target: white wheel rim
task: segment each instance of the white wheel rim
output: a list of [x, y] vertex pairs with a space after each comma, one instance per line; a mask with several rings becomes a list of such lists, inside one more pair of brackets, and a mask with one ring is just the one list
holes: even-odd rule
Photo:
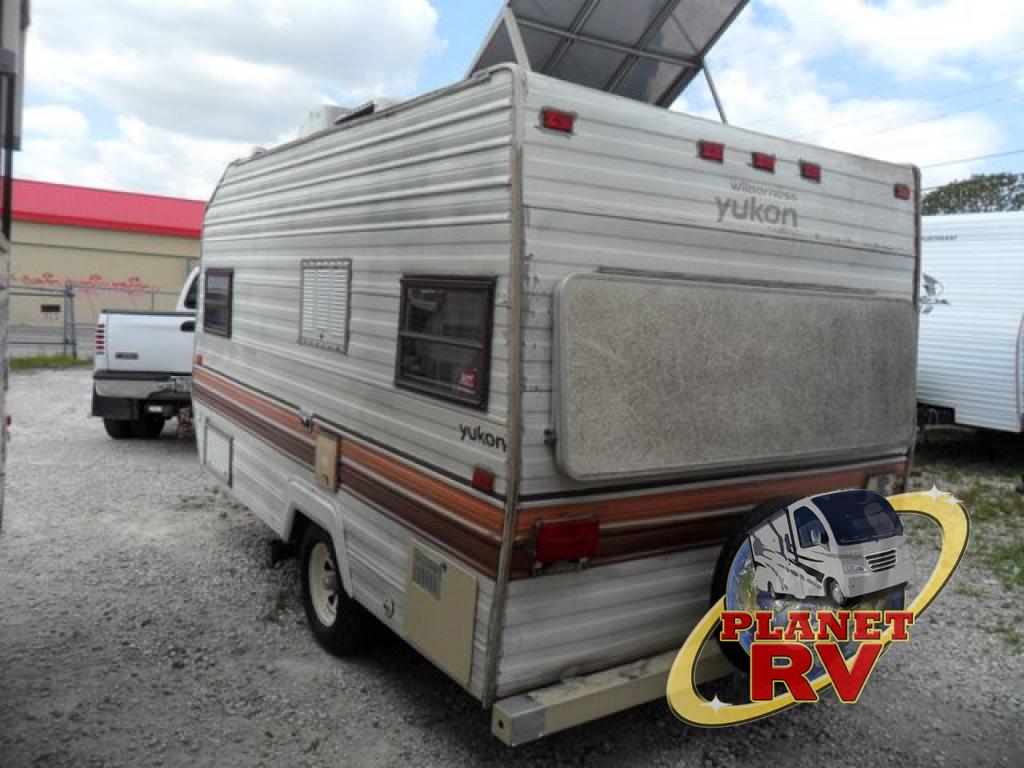
[[313, 608], [318, 620], [326, 627], [333, 626], [337, 618], [338, 602], [340, 597], [338, 575], [330, 548], [321, 541], [314, 545], [310, 556], [307, 576], [310, 588], [310, 595]]

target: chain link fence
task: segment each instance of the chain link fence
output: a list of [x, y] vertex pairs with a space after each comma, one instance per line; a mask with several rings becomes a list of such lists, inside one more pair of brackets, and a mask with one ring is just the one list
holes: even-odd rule
[[69, 282], [62, 286], [35, 286], [12, 284], [10, 290], [9, 346], [11, 357], [24, 357], [61, 354], [74, 357], [89, 358], [94, 352], [95, 323], [100, 312], [106, 309], [165, 312], [174, 311], [179, 296], [177, 292], [154, 290], [130, 290], [75, 286]]

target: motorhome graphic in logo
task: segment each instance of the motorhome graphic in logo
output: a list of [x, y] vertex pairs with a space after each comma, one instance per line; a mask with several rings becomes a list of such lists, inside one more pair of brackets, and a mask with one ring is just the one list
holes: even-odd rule
[[[887, 499], [871, 491], [855, 490], [824, 494], [796, 501], [781, 500], [757, 509], [723, 556], [715, 582], [725, 581], [724, 594], [695, 628], [674, 663], [666, 692], [674, 713], [688, 724], [710, 727], [737, 725], [770, 716], [798, 703], [813, 702], [830, 686], [840, 701], [853, 705], [859, 698], [885, 650], [893, 643], [910, 641], [915, 623], [950, 580], [965, 552], [969, 533], [968, 515], [957, 498], [934, 489], [929, 493], [904, 494]], [[718, 649], [749, 675], [749, 701], [733, 703], [703, 697], [696, 686], [699, 658]], [[908, 604], [907, 591], [915, 589], [912, 548], [904, 531], [903, 518], [914, 513], [935, 522], [943, 538], [939, 559], [928, 580]]]

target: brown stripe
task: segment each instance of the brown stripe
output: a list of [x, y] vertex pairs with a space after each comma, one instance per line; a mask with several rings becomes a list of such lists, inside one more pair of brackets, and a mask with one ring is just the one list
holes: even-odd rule
[[804, 496], [845, 488], [863, 488], [870, 477], [883, 474], [900, 474], [905, 470], [906, 462], [894, 462], [853, 469], [825, 471], [797, 477], [787, 477], [695, 489], [684, 489], [665, 493], [602, 501], [584, 500], [561, 505], [524, 509], [519, 514], [519, 535], [529, 533], [537, 522], [595, 516], [604, 523], [629, 523], [646, 524], [659, 518], [674, 517], [686, 513], [697, 513], [737, 507], [752, 507], [770, 498], [793, 495]]
[[202, 382], [193, 381], [193, 399], [213, 409], [239, 426], [262, 438], [275, 448], [280, 450], [300, 463], [312, 468], [315, 464], [316, 447], [311, 438], [302, 436], [294, 431], [285, 429], [264, 418], [257, 417], [249, 410], [211, 390]]
[[[745, 512], [767, 499], [785, 496], [809, 496], [842, 488], [864, 488], [871, 476], [903, 473], [906, 462], [886, 462], [859, 468], [827, 471], [796, 477], [777, 478], [605, 500], [578, 500], [546, 507], [528, 507], [520, 512], [513, 564], [513, 579], [530, 576], [533, 532], [537, 523], [594, 516], [602, 523], [598, 552], [592, 562], [594, 566], [719, 545], [737, 528]], [[445, 551], [492, 578], [497, 574], [504, 509], [448, 482], [374, 448], [344, 436], [339, 469], [342, 486]], [[243, 387], [198, 365], [194, 373], [194, 397], [314, 471], [316, 449], [312, 436], [305, 430], [298, 412]]]
[[501, 545], [500, 537], [480, 534], [444, 517], [427, 507], [362, 473], [346, 464], [342, 469], [341, 481], [345, 489], [373, 506], [383, 514], [415, 529], [418, 535], [437, 547], [461, 560], [490, 578], [496, 578]]

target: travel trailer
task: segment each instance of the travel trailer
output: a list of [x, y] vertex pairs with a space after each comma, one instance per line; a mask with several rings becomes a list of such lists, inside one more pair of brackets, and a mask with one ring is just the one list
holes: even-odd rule
[[921, 419], [925, 425], [958, 425], [1016, 433], [1022, 432], [1024, 353], [1024, 212], [924, 217], [923, 222], [923, 259], [926, 279], [922, 289], [924, 308], [920, 332], [918, 395]]
[[755, 571], [755, 587], [773, 599], [784, 594], [801, 599], [809, 597], [829, 597], [839, 607], [849, 599], [905, 585], [912, 574], [913, 561], [899, 517], [886, 499], [871, 491], [846, 491], [817, 496], [797, 502], [781, 510], [751, 532], [749, 538]]
[[[681, 643], [709, 606], [712, 575], [720, 550], [748, 511], [770, 499], [850, 488], [892, 488], [904, 482], [915, 429], [919, 189], [916, 170], [786, 141], [662, 109], [695, 74], [691, 59], [644, 53], [655, 38], [640, 32], [626, 45], [641, 66], [627, 66], [617, 48], [601, 48], [628, 70], [605, 89], [578, 82], [545, 60], [534, 3], [513, 3], [503, 14], [470, 77], [448, 88], [338, 125], [230, 166], [211, 200], [205, 220], [193, 395], [202, 466], [300, 553], [303, 597], [313, 633], [337, 653], [360, 648], [380, 621], [493, 711], [493, 732], [507, 744], [520, 744], [664, 695], [668, 672]], [[633, 3], [587, 4], [620, 16], [623, 35], [635, 26]], [[698, 678], [721, 676], [725, 659], [711, 647]], [[562, 61], [587, 35], [585, 26], [561, 39]]]

